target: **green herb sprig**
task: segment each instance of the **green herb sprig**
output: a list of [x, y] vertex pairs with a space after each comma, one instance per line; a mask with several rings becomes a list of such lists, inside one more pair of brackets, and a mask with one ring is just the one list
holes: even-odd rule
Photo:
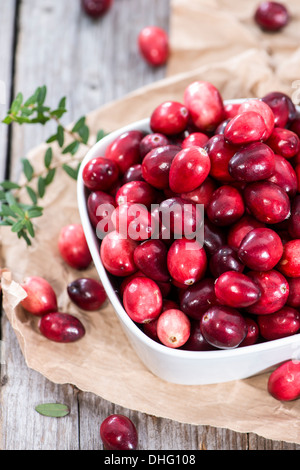
[[[16, 234], [19, 239], [23, 239], [28, 246], [32, 244], [32, 240], [35, 236], [35, 231], [33, 219], [43, 216], [43, 208], [41, 201], [45, 195], [48, 187], [54, 180], [57, 168], [62, 168], [72, 179], [77, 180], [82, 158], [76, 155], [83, 145], [87, 151], [90, 147], [90, 130], [86, 122], [85, 115], [79, 118], [72, 128], [66, 127], [62, 124], [61, 119], [67, 112], [66, 97], [61, 98], [57, 107], [53, 109], [45, 104], [47, 95], [47, 86], [41, 86], [36, 89], [32, 96], [25, 100], [22, 93], [18, 93], [5, 117], [2, 122], [8, 125], [15, 123], [21, 125], [27, 124], [31, 125], [36, 124], [46, 125], [50, 121], [55, 123], [57, 131], [46, 140], [48, 146], [43, 157], [43, 171], [36, 171], [29, 159], [24, 157], [21, 161], [25, 182], [20, 184], [6, 179], [0, 183], [0, 226], [10, 226], [12, 232]], [[69, 155], [69, 159], [53, 163], [53, 149], [50, 145], [57, 142], [63, 156]], [[24, 204], [20, 198], [20, 192], [25, 189], [30, 199], [31, 204]], [[96, 141], [100, 140], [106, 135], [102, 129], [97, 132]]]

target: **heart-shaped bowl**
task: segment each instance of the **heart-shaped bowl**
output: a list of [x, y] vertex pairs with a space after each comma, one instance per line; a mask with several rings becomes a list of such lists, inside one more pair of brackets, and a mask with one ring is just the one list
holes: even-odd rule
[[[224, 350], [192, 351], [170, 348], [151, 339], [133, 322], [124, 309], [114, 278], [105, 270], [100, 257], [100, 248], [101, 240], [97, 237], [96, 232], [90, 221], [87, 206], [88, 192], [83, 182], [82, 172], [87, 162], [96, 157], [104, 156], [106, 147], [121, 134], [130, 130], [139, 130], [151, 133], [148, 118], [133, 123], [117, 130], [106, 136], [91, 148], [83, 160], [78, 177], [77, 190], [78, 205], [81, 221], [94, 264], [106, 292], [119, 321], [119, 325], [124, 331], [131, 345], [139, 358], [144, 364], [146, 368], [159, 378], [172, 383], [190, 385], [212, 384], [247, 378], [271, 370], [277, 365], [287, 360], [293, 359], [300, 360], [300, 333], [295, 335], [275, 340], [258, 343], [253, 345]], [[230, 100], [225, 103], [241, 102], [243, 100]]]

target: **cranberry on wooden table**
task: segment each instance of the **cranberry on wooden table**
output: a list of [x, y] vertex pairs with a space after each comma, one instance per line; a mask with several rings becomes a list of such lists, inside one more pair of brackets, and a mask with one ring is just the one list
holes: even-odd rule
[[155, 67], [163, 65], [167, 62], [169, 55], [169, 40], [168, 33], [164, 29], [157, 26], [147, 26], [141, 30], [138, 36], [138, 44], [139, 50], [143, 58], [151, 65]]
[[52, 312], [44, 315], [40, 318], [39, 323], [39, 329], [42, 335], [48, 339], [55, 342], [62, 343], [72, 343], [81, 339], [85, 334], [85, 327], [79, 319], [73, 315], [67, 313], [57, 312]]
[[138, 445], [138, 434], [135, 426], [133, 422], [127, 417], [123, 415], [119, 414], [109, 415], [101, 424], [100, 429], [100, 436], [104, 446], [104, 450], [136, 450]]
[[21, 287], [26, 291], [27, 297], [21, 301], [21, 305], [29, 312], [34, 315], [39, 316], [57, 310], [57, 299], [56, 294], [53, 288], [49, 282], [45, 279], [39, 276], [32, 276], [25, 278], [21, 285]]
[[82, 7], [86, 13], [90, 16], [94, 18], [98, 18], [102, 16], [110, 9], [113, 4], [113, 0], [81, 0]]
[[96, 280], [92, 278], [78, 278], [68, 284], [67, 289], [68, 294], [72, 302], [80, 308], [87, 311], [94, 311], [99, 310], [107, 299], [107, 295], [105, 290], [101, 282]]
[[178, 348], [184, 345], [188, 339], [190, 335], [191, 325], [189, 318], [181, 310], [177, 309], [169, 309], [162, 312], [158, 319], [157, 326], [157, 333], [158, 337], [163, 344], [168, 347], [173, 348]]
[[63, 227], [60, 231], [58, 242], [58, 246], [61, 256], [66, 263], [73, 268], [80, 270], [88, 268], [92, 261], [92, 259], [82, 226], [81, 224], [70, 224]]
[[283, 28], [289, 23], [290, 19], [290, 15], [288, 10], [286, 6], [282, 3], [271, 1], [264, 1], [260, 3], [255, 12], [254, 18], [256, 22], [263, 30], [271, 32], [275, 32], [279, 31]]
[[300, 360], [289, 360], [278, 366], [270, 375], [268, 381], [268, 392], [276, 399], [282, 401], [290, 401], [298, 399], [300, 396]]
[[143, 323], [153, 320], [161, 313], [162, 307], [162, 294], [156, 282], [149, 278], [145, 277], [137, 277], [129, 282], [125, 288], [123, 298], [124, 307], [128, 315], [134, 322]]

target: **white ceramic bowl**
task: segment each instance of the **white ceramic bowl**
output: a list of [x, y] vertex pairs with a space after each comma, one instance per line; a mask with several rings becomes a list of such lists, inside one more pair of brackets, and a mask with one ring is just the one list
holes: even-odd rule
[[186, 351], [169, 348], [152, 340], [142, 332], [139, 328], [129, 317], [124, 309], [110, 276], [105, 269], [101, 261], [99, 252], [100, 242], [95, 233], [95, 229], [90, 222], [86, 204], [87, 192], [83, 184], [82, 171], [86, 163], [93, 158], [104, 155], [105, 148], [118, 136], [125, 131], [137, 129], [150, 132], [149, 119], [144, 119], [113, 132], [101, 140], [88, 152], [83, 161], [78, 179], [77, 193], [80, 216], [86, 237], [97, 272], [124, 331], [138, 356], [152, 373], [166, 381], [179, 384], [192, 385], [210, 384], [242, 379], [271, 370], [275, 365], [290, 359], [300, 359], [300, 334], [276, 340], [230, 350], [195, 351]]

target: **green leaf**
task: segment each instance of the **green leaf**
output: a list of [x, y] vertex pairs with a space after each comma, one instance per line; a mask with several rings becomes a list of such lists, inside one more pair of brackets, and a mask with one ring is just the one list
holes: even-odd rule
[[62, 167], [64, 170], [72, 179], [77, 180], [79, 169], [79, 167], [78, 167], [75, 169], [64, 163]]
[[44, 86], [38, 88], [37, 98], [37, 102], [42, 106], [45, 101], [47, 93], [47, 88], [44, 84]]
[[105, 137], [106, 133], [105, 135], [104, 129], [103, 131], [102, 129], [98, 131], [97, 134], [96, 138], [96, 142], [100, 141], [101, 139]]
[[76, 123], [72, 129], [72, 132], [78, 132], [85, 124], [85, 118], [86, 120], [85, 116], [84, 116], [80, 118]]
[[27, 234], [25, 230], [24, 229], [18, 232], [18, 238], [23, 238], [26, 242], [28, 246], [32, 245], [31, 241]]
[[28, 219], [26, 217], [25, 221], [25, 225], [30, 235], [30, 236], [34, 238], [35, 237], [35, 233], [34, 228], [32, 222]]
[[0, 215], [4, 217], [9, 216], [14, 218], [18, 218], [18, 217], [14, 211], [14, 210], [9, 207], [8, 205], [4, 204], [2, 204], [0, 210]]
[[87, 144], [89, 137], [89, 128], [85, 125], [79, 129], [78, 133], [82, 139], [83, 143], [86, 144]]
[[17, 223], [16, 221], [12, 227], [12, 232], [18, 232], [23, 229], [25, 224], [25, 220], [23, 218], [22, 220], [18, 220]]
[[56, 172], [56, 169], [54, 168], [51, 169], [50, 168], [47, 174], [44, 179], [44, 182], [46, 186], [50, 184], [53, 180]]
[[80, 145], [80, 142], [76, 140], [70, 144], [66, 147], [64, 149], [62, 153], [65, 154], [70, 153], [71, 155], [75, 155]]
[[13, 122], [13, 118], [10, 116], [6, 116], [2, 121], [2, 123], [9, 125], [10, 124]]
[[36, 192], [31, 188], [32, 187], [26, 186], [26, 189], [29, 196], [33, 203], [34, 204], [38, 203], [37, 202], [37, 196]]
[[58, 135], [56, 134], [55, 134], [51, 136], [46, 140], [46, 143], [50, 143], [54, 142], [58, 139]]
[[12, 205], [11, 204], [10, 208], [14, 213], [23, 218], [24, 216], [25, 218], [25, 214], [21, 207], [16, 204]]
[[31, 181], [34, 174], [34, 170], [31, 164], [28, 159], [22, 159], [23, 169], [23, 171], [29, 183]]
[[9, 191], [8, 190], [5, 194], [5, 198], [8, 204], [11, 206], [15, 204], [16, 204], [16, 200], [12, 193]]
[[58, 108], [65, 108], [66, 106], [66, 102], [67, 98], [66, 97], [62, 97], [58, 105]]
[[27, 211], [27, 214], [30, 219], [41, 217], [43, 214], [43, 209], [41, 208], [37, 208], [33, 207]]
[[42, 198], [43, 198], [45, 194], [45, 182], [44, 178], [40, 176], [38, 179], [38, 193], [41, 199]]
[[31, 106], [35, 104], [36, 104], [37, 100], [37, 98], [39, 91], [39, 87], [32, 96], [31, 96], [25, 101], [24, 106], [27, 107]]
[[22, 105], [23, 99], [23, 95], [22, 93], [18, 93], [17, 97], [15, 99], [12, 103], [10, 110], [11, 113], [13, 114], [17, 114], [20, 110]]
[[64, 144], [64, 130], [62, 126], [60, 124], [57, 129], [57, 140], [60, 147], [62, 147]]
[[51, 417], [57, 417], [55, 418], [63, 417], [69, 414], [70, 410], [68, 406], [63, 404], [55, 403], [44, 403], [46, 404], [41, 404], [36, 406], [35, 409], [37, 412], [44, 416]]
[[53, 155], [52, 149], [53, 148], [49, 147], [46, 152], [44, 158], [44, 163], [46, 168], [49, 169], [49, 168], [51, 164]]
[[16, 183], [6, 180], [0, 183], [0, 184], [4, 190], [5, 189], [9, 190], [12, 189], [20, 189], [20, 186]]

